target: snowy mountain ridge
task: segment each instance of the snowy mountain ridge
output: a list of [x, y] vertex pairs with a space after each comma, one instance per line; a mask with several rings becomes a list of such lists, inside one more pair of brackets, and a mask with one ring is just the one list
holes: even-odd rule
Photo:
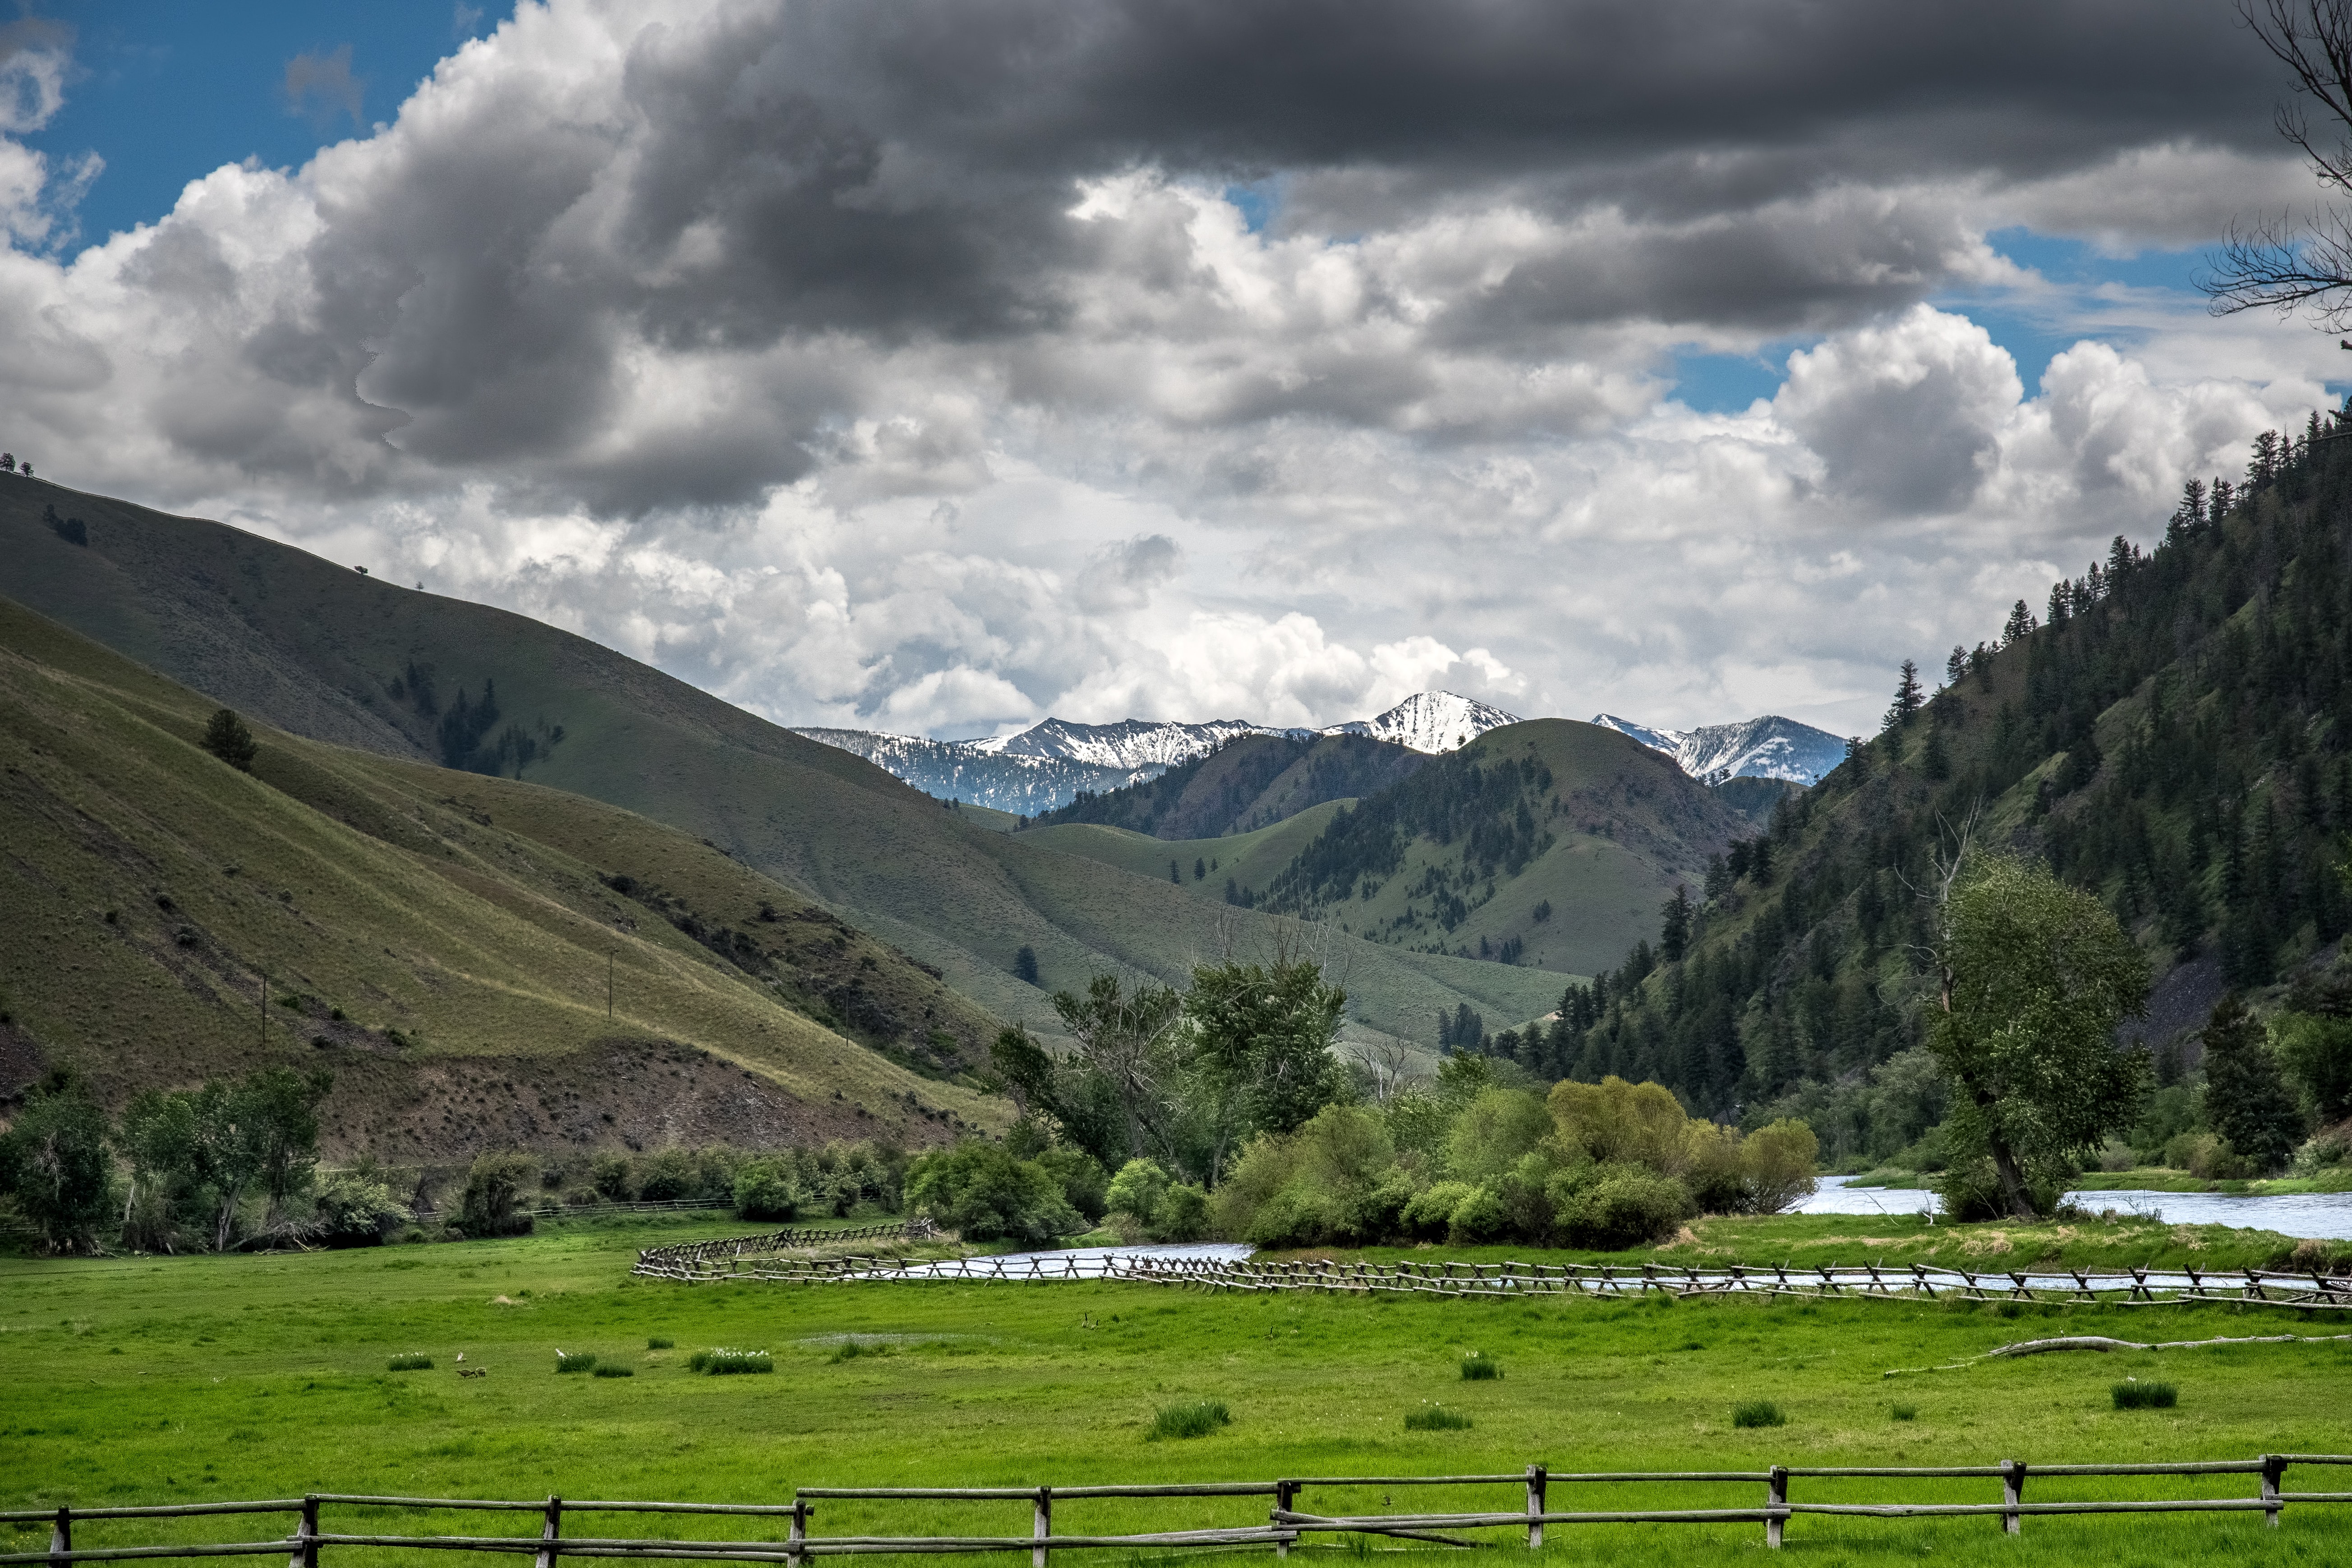
[[1676, 731], [1647, 726], [1612, 714], [1597, 714], [1592, 723], [1617, 731], [1673, 758], [1686, 773], [1711, 786], [1734, 777], [1777, 778], [1811, 786], [1845, 759], [1845, 741], [1824, 731], [1772, 714], [1738, 722]]
[[[1520, 721], [1491, 704], [1447, 691], [1417, 693], [1378, 716], [1316, 730], [1274, 728], [1237, 720], [1188, 722], [1129, 720], [1108, 724], [1084, 724], [1052, 717], [1013, 735], [970, 741], [941, 741], [835, 728], [803, 728], [796, 733], [863, 757], [925, 793], [1031, 816], [1068, 804], [1082, 791], [1097, 794], [1142, 783], [1241, 737], [1251, 735], [1362, 735], [1433, 755], [1455, 750], [1488, 731]], [[1776, 715], [1682, 731], [1658, 728], [1604, 712], [1592, 721], [1671, 756], [1688, 774], [1710, 785], [1738, 776], [1787, 779], [1811, 785], [1843, 759], [1844, 742], [1826, 732]]]

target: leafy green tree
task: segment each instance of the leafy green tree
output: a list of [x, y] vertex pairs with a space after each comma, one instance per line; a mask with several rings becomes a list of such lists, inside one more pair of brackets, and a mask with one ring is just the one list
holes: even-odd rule
[[918, 1159], [908, 1169], [907, 1197], [912, 1208], [973, 1242], [1007, 1240], [1026, 1246], [1044, 1246], [1083, 1229], [1086, 1222], [1066, 1198], [1060, 1180], [1036, 1162], [1018, 1160], [1003, 1147], [975, 1139]]
[[1182, 1000], [1183, 1016], [1192, 1029], [1202, 1067], [1238, 1087], [1246, 1128], [1253, 1132], [1288, 1133], [1344, 1096], [1347, 1082], [1344, 1068], [1334, 1052], [1347, 1000], [1345, 992], [1326, 983], [1319, 965], [1296, 954], [1278, 953], [1271, 964], [1233, 963], [1195, 968], [1191, 990]]
[[2234, 991], [2217, 1002], [2201, 1033], [2206, 1079], [2205, 1102], [2209, 1123], [2257, 1173], [2267, 1174], [2281, 1169], [2304, 1131], [2300, 1111], [2273, 1055], [2264, 1030]]
[[2277, 1058], [2304, 1095], [2313, 1113], [2323, 1124], [2332, 1124], [2352, 1116], [2352, 1018], [2290, 1013], [2273, 1021], [2273, 1043]]
[[472, 1163], [461, 1200], [457, 1228], [468, 1237], [482, 1237], [529, 1234], [533, 1227], [533, 1217], [522, 1201], [539, 1178], [538, 1162], [528, 1154], [509, 1152], [484, 1153]]
[[23, 1214], [39, 1228], [46, 1248], [58, 1252], [96, 1252], [99, 1228], [111, 1209], [114, 1176], [110, 1124], [106, 1114], [71, 1074], [59, 1069], [36, 1086], [8, 1131], [0, 1137], [0, 1190], [12, 1194]]
[[1068, 992], [1056, 993], [1052, 1000], [1081, 1061], [1108, 1083], [1121, 1115], [1124, 1147], [1118, 1161], [1103, 1161], [1108, 1167], [1146, 1152], [1146, 1133], [1158, 1131], [1171, 1074], [1179, 1065], [1175, 1037], [1184, 1001], [1172, 988], [1142, 980], [1129, 992], [1115, 975], [1097, 974], [1083, 996]]
[[322, 1069], [308, 1075], [280, 1067], [262, 1068], [248, 1076], [240, 1086], [245, 1115], [250, 1120], [257, 1155], [255, 1176], [268, 1203], [265, 1225], [276, 1226], [285, 1215], [290, 1199], [310, 1188], [317, 1168], [318, 1108], [333, 1085], [332, 1074]]
[[233, 710], [224, 708], [217, 710], [209, 721], [201, 742], [205, 750], [240, 771], [250, 772], [258, 750], [257, 742], [243, 721]]
[[1940, 991], [1927, 1041], [1953, 1088], [1950, 1133], [1958, 1151], [1989, 1157], [2011, 1215], [2038, 1218], [2036, 1189], [2065, 1172], [2070, 1158], [2100, 1146], [2109, 1133], [2130, 1125], [2145, 1088], [2146, 1058], [2115, 1045], [2116, 1026], [2142, 1010], [2148, 985], [2147, 963], [2108, 910], [2090, 895], [2061, 885], [2043, 868], [2007, 855], [1987, 855], [1964, 868], [1944, 902], [1937, 952]]

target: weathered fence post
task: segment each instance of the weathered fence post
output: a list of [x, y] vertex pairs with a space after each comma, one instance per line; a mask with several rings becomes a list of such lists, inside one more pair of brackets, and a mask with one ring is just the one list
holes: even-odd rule
[[535, 1568], [555, 1568], [559, 1549], [554, 1543], [560, 1539], [562, 1506], [560, 1497], [550, 1495], [544, 1506], [541, 1539], [542, 1545], [536, 1554]]
[[2002, 1515], [2004, 1532], [2013, 1535], [2021, 1534], [2021, 1516], [2016, 1510], [2022, 1500], [2022, 1490], [2027, 1467], [2024, 1461], [2012, 1459], [2003, 1462], [2003, 1502], [2009, 1510]]
[[[1035, 1496], [1033, 1537], [1041, 1542], [1051, 1535], [1051, 1488], [1040, 1485]], [[1033, 1548], [1033, 1568], [1047, 1568], [1049, 1549], [1042, 1544]]]
[[[1291, 1511], [1297, 1490], [1297, 1483], [1286, 1479], [1278, 1479], [1276, 1483], [1276, 1517], [1273, 1522], [1278, 1526], [1284, 1522], [1279, 1516]], [[1289, 1542], [1276, 1542], [1276, 1553], [1278, 1558], [1286, 1558], [1289, 1553]]]
[[2271, 1528], [2278, 1528], [2283, 1504], [2279, 1500], [2284, 1462], [2276, 1455], [2263, 1455], [2262, 1458], [2261, 1495], [2264, 1504], [2266, 1522]]
[[810, 1504], [795, 1497], [790, 1518], [787, 1549], [788, 1561], [796, 1568], [805, 1568], [808, 1559], [804, 1550], [807, 1534], [807, 1521], [812, 1510]]
[[[1788, 1470], [1786, 1467], [1777, 1465], [1771, 1468], [1768, 1480], [1767, 1510], [1778, 1510], [1785, 1508], [1788, 1495]], [[1767, 1546], [1778, 1550], [1783, 1543], [1785, 1517], [1778, 1511], [1769, 1511], [1767, 1520]]]
[[319, 1551], [316, 1539], [319, 1532], [319, 1497], [315, 1494], [307, 1494], [304, 1500], [298, 1528], [289, 1554], [288, 1568], [317, 1568]]
[[1526, 1510], [1530, 1521], [1528, 1529], [1528, 1545], [1530, 1550], [1540, 1550], [1544, 1541], [1544, 1527], [1540, 1518], [1544, 1511], [1548, 1476], [1547, 1467], [1532, 1464], [1526, 1468]]
[[57, 1510], [49, 1550], [53, 1563], [58, 1568], [64, 1568], [64, 1554], [72, 1552], [70, 1509], [61, 1505]]

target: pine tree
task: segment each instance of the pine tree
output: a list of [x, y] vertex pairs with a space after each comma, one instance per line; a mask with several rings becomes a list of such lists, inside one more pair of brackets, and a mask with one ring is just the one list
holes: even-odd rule
[[2036, 623], [2025, 601], [2021, 598], [2016, 602], [2003, 628], [2002, 646], [2013, 645], [2036, 629]]
[[1673, 895], [1664, 903], [1661, 944], [1664, 960], [1669, 963], [1680, 963], [1687, 951], [1691, 931], [1692, 902], [1686, 887], [1677, 884]]
[[225, 708], [216, 711], [208, 723], [201, 742], [204, 749], [240, 771], [250, 772], [257, 752], [257, 743], [249, 730], [233, 710]]
[[1887, 728], [1906, 727], [1923, 705], [1925, 700], [1916, 661], [1906, 658], [1901, 664], [1898, 684], [1893, 702], [1886, 713], [1885, 722]]
[[2203, 1030], [2206, 1112], [2211, 1124], [2237, 1153], [2262, 1174], [2281, 1170], [2303, 1132], [2301, 1113], [2270, 1049], [2263, 1026], [2246, 1008], [2238, 993], [2231, 992], [2217, 1003]]
[[1968, 649], [1956, 644], [1948, 659], [1944, 683], [1947, 688], [1957, 687], [1967, 670], [1969, 662]]
[[1013, 972], [1016, 978], [1032, 985], [1040, 984], [1037, 957], [1033, 947], [1024, 944], [1019, 948], [1014, 960]]

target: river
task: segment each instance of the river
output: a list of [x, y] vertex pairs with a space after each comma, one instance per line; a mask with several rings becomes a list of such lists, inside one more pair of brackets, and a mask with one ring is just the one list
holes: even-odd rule
[[[2352, 1239], [2352, 1193], [2280, 1194], [2268, 1195], [2101, 1190], [2068, 1192], [2067, 1200], [2093, 1214], [2109, 1208], [2178, 1224], [2210, 1224], [2265, 1229], [2298, 1238]], [[1824, 1176], [1815, 1194], [1790, 1212], [1806, 1214], [1889, 1215], [1940, 1212], [1940, 1201], [1932, 1191], [1853, 1186], [1851, 1177]]]

